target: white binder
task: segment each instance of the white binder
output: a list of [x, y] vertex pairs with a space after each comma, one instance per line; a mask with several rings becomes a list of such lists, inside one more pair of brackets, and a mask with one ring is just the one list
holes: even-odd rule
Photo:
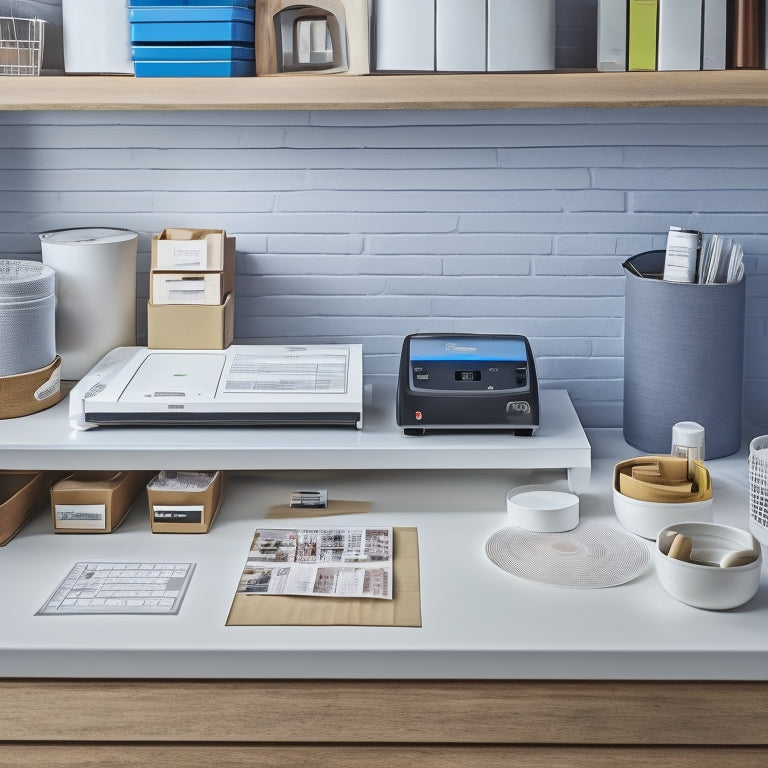
[[438, 71], [484, 71], [486, 67], [486, 0], [436, 0], [436, 66]]
[[375, 4], [375, 57], [376, 71], [435, 71], [435, 0], [378, 0]]
[[658, 49], [657, 70], [700, 70], [701, 63], [702, 0], [659, 0], [658, 33]]
[[726, 68], [727, 24], [727, 0], [704, 0], [702, 39], [702, 60], [701, 69], [706, 70], [722, 70]]
[[598, 11], [597, 40], [597, 70], [602, 71], [627, 71], [627, 5], [626, 0], [599, 0]]
[[487, 70], [492, 71], [527, 71], [550, 70], [555, 68], [555, 0], [488, 0], [488, 59]]

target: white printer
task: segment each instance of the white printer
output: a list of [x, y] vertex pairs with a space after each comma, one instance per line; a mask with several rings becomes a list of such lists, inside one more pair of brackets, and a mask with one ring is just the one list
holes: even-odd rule
[[119, 347], [111, 351], [84, 376], [70, 392], [69, 411], [71, 427], [84, 430], [102, 425], [153, 426], [175, 425], [314, 426], [351, 426], [361, 429], [363, 411], [362, 344], [295, 345], [270, 345], [233, 345], [223, 350], [161, 350], [142, 347]]

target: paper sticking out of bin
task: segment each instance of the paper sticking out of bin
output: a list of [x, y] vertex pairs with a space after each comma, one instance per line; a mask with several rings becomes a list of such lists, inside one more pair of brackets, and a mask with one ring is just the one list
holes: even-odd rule
[[131, 52], [135, 74], [139, 77], [229, 77], [255, 75], [255, 33], [253, 0], [225, 0], [217, 3], [210, 0], [184, 0], [183, 4], [169, 0], [131, 0], [129, 9]]
[[644, 452], [662, 454], [669, 453], [673, 426], [680, 421], [691, 421], [702, 425], [706, 432], [707, 460], [736, 453], [741, 446], [745, 303], [745, 278], [737, 282], [704, 284], [671, 282], [659, 279], [664, 269], [665, 250], [640, 253], [625, 262], [624, 382], [623, 431], [626, 442]]
[[197, 471], [162, 471], [152, 478], [147, 487], [151, 526], [153, 533], [208, 533], [220, 509], [225, 493], [225, 474], [220, 471], [203, 472]]

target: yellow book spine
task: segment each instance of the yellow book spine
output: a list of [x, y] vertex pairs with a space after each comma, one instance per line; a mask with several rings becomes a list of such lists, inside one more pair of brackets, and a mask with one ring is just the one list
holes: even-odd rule
[[628, 70], [656, 70], [657, 42], [658, 0], [629, 0], [629, 33]]

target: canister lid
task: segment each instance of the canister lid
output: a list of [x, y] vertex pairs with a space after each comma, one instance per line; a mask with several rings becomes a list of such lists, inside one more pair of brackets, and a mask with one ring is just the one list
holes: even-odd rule
[[55, 286], [55, 272], [51, 267], [35, 261], [5, 259], [0, 261], [0, 301], [6, 303], [26, 301], [43, 298], [54, 294]]
[[86, 245], [90, 243], [96, 244], [122, 242], [134, 239], [138, 237], [136, 233], [126, 229], [104, 228], [79, 228], [56, 230], [40, 234], [41, 242], [65, 245]]

